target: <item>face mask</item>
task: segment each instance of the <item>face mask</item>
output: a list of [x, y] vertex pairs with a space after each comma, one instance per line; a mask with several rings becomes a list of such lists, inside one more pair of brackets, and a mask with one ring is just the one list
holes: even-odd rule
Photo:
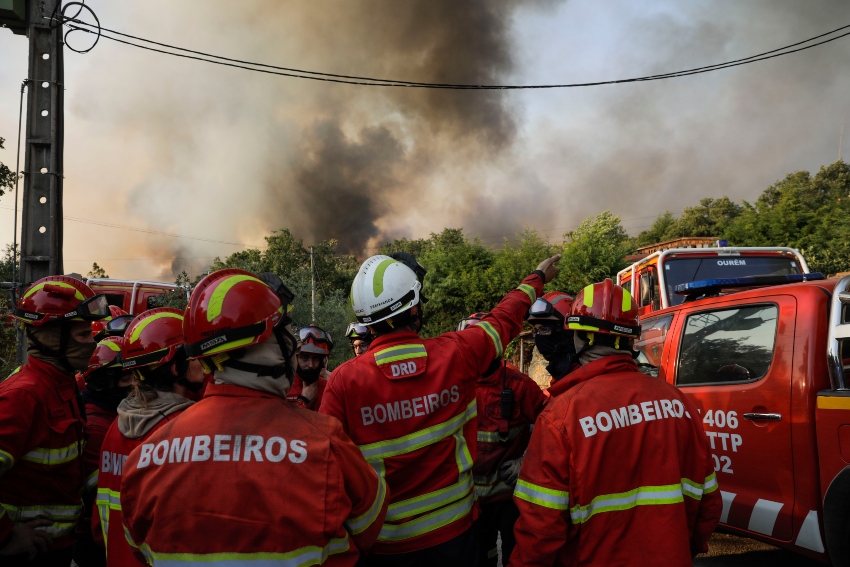
[[323, 366], [313, 368], [305, 370], [299, 367], [298, 371], [298, 375], [304, 383], [309, 385], [315, 383], [319, 378], [323, 369]]
[[87, 369], [92, 355], [97, 347], [97, 343], [93, 342], [79, 342], [72, 337], [69, 337], [68, 344], [65, 350], [65, 356], [68, 362], [73, 369], [83, 371]]
[[534, 340], [537, 348], [543, 358], [550, 362], [558, 358], [567, 357], [575, 352], [572, 340], [568, 333], [562, 331], [556, 332], [550, 335], [535, 334]]

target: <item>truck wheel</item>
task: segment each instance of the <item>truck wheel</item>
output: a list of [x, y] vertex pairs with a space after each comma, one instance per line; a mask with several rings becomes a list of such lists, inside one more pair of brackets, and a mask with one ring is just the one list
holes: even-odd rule
[[824, 528], [827, 550], [832, 565], [836, 567], [850, 567], [850, 466], [844, 469], [833, 479], [828, 488], [824, 500]]

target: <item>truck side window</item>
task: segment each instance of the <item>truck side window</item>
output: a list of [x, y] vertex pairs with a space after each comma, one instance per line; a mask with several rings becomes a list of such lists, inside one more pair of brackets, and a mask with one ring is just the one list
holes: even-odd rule
[[642, 321], [641, 322], [641, 334], [639, 339], [635, 342], [634, 349], [640, 353], [636, 360], [640, 371], [654, 377], [658, 376], [659, 369], [665, 341], [673, 316], [669, 315]]
[[107, 303], [112, 306], [116, 306], [122, 309], [124, 308], [125, 296], [122, 294], [112, 294], [106, 293], [108, 294], [104, 294], [107, 300]]
[[689, 315], [686, 321], [680, 349], [680, 355], [676, 381], [677, 385], [715, 384], [754, 381], [766, 375], [772, 361], [777, 324], [778, 308], [774, 305], [756, 305], [737, 308], [703, 312]]
[[151, 309], [162, 306], [162, 301], [164, 298], [163, 294], [158, 294], [156, 295], [151, 295], [147, 297], [146, 304], [146, 309]]
[[653, 310], [660, 310], [660, 301], [658, 280], [654, 266], [649, 266], [646, 270], [640, 273], [639, 286], [639, 307], [643, 307], [651, 305]]

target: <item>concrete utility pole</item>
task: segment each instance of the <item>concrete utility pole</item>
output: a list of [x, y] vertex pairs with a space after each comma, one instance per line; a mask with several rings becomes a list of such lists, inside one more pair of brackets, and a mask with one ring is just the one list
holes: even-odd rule
[[[26, 34], [29, 39], [29, 60], [27, 82], [27, 106], [23, 196], [22, 201], [21, 258], [19, 282], [25, 285], [43, 277], [63, 273], [62, 247], [63, 243], [63, 145], [64, 107], [63, 28], [59, 17], [52, 19], [53, 14], [59, 16], [61, 0], [0, 0], [0, 22], [17, 34]], [[18, 363], [24, 363], [26, 358], [25, 342], [18, 333]]]
[[314, 249], [311, 245], [310, 251], [311, 269], [311, 319], [313, 324], [316, 324], [316, 313], [317, 301], [315, 272], [314, 257]]

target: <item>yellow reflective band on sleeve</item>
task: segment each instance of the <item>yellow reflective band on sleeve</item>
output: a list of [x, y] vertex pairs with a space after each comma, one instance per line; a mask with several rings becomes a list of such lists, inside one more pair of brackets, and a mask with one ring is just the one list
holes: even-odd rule
[[50, 449], [38, 447], [30, 451], [21, 457], [21, 460], [38, 464], [53, 466], [63, 464], [71, 461], [78, 457], [80, 450], [79, 444], [75, 441], [73, 444], [66, 447], [55, 449]]
[[570, 514], [573, 525], [586, 522], [593, 516], [600, 513], [619, 511], [631, 509], [637, 506], [650, 505], [665, 505], [682, 503], [684, 494], [696, 499], [700, 499], [703, 492], [702, 485], [683, 478], [681, 483], [669, 485], [640, 487], [626, 492], [597, 496], [587, 505], [583, 506], [577, 505], [570, 509]]
[[16, 374], [21, 370], [22, 366], [19, 366], [13, 370], [6, 378], [7, 379]]
[[703, 494], [708, 494], [713, 492], [718, 489], [718, 483], [716, 477], [716, 473], [712, 472], [705, 480], [703, 487]]
[[472, 469], [473, 465], [473, 459], [470, 452], [463, 433], [463, 429], [460, 429], [453, 434], [455, 441], [455, 455], [459, 474], [462, 475]]
[[111, 490], [107, 488], [100, 488], [97, 492], [95, 503], [104, 505], [109, 507], [110, 509], [120, 511], [121, 509], [120, 496], [120, 492]]
[[375, 353], [374, 356], [377, 366], [398, 361], [416, 358], [427, 357], [427, 353], [424, 344], [404, 344], [384, 349]]
[[60, 522], [72, 522], [77, 520], [83, 513], [83, 505], [52, 505], [16, 506], [4, 503], [0, 503], [5, 510], [11, 520], [17, 523], [23, 523], [38, 519], [47, 519]]
[[492, 325], [492, 324], [486, 321], [482, 321], [482, 322], [475, 326], [475, 328], [480, 328], [484, 330], [489, 336], [493, 342], [496, 352], [496, 356], [499, 357], [503, 354], [503, 347], [501, 339], [499, 334], [496, 330]]
[[536, 301], [536, 293], [535, 289], [531, 286], [527, 284], [520, 284], [517, 289], [524, 292], [528, 296], [532, 303]]
[[700, 484], [685, 478], [681, 479], [682, 490], [684, 495], [695, 499], [700, 500], [703, 494], [707, 494], [716, 490], [718, 486], [715, 473], [711, 473], [705, 480], [705, 484]]
[[75, 298], [81, 301], [85, 300], [85, 296], [76, 288], [72, 285], [64, 282], [56, 281], [49, 282], [44, 282], [36, 285], [27, 290], [23, 296], [24, 299], [28, 297], [38, 291], [44, 288], [46, 284], [49, 284], [55, 286], [74, 290], [75, 294]]
[[[497, 431], [477, 431], [477, 442], [482, 443], [500, 443], [500, 433]], [[513, 440], [526, 430], [528, 429], [528, 425], [520, 425], [509, 428], [507, 440]]]
[[[140, 546], [135, 543], [132, 538], [126, 526], [123, 526], [124, 533], [126, 542], [134, 549], [140, 549]], [[146, 557], [149, 557], [143, 548], [142, 550]]]
[[0, 449], [0, 476], [1, 476], [10, 470], [14, 465], [15, 461], [12, 455]]
[[439, 490], [427, 493], [420, 496], [397, 502], [389, 506], [385, 522], [394, 522], [428, 512], [448, 505], [468, 495], [473, 489], [472, 476], [468, 473], [464, 473], [459, 482]]
[[557, 510], [565, 510], [569, 509], [569, 492], [544, 487], [519, 479], [515, 488], [514, 495], [518, 498], [537, 505]]
[[209, 300], [207, 310], [207, 321], [211, 322], [220, 315], [223, 307], [223, 302], [228, 292], [237, 284], [246, 281], [252, 281], [266, 285], [255, 277], [247, 275], [233, 275], [222, 280], [213, 291]]
[[386, 482], [379, 476], [377, 493], [374, 501], [371, 507], [365, 513], [358, 517], [345, 522], [345, 526], [348, 532], [354, 535], [361, 533], [370, 527], [375, 521], [383, 506], [386, 496]]
[[89, 491], [94, 490], [98, 483], [98, 470], [93, 471], [87, 478], [84, 484], [85, 490]]
[[229, 552], [204, 554], [174, 553], [162, 553], [154, 551], [146, 543], [138, 547], [153, 567], [178, 567], [182, 566], [227, 567], [248, 566], [255, 565], [259, 567], [303, 567], [313, 565], [320, 565], [326, 562], [329, 556], [346, 552], [350, 549], [349, 537], [331, 539], [325, 547], [313, 546], [303, 547], [287, 553], [264, 552], [242, 553]]
[[440, 441], [453, 434], [464, 426], [470, 420], [477, 416], [476, 400], [472, 399], [465, 411], [442, 423], [398, 438], [359, 446], [364, 457], [368, 461], [383, 459], [408, 453]]
[[104, 547], [108, 549], [108, 538], [109, 516], [110, 512], [108, 506], [101, 504], [96, 505], [100, 519], [102, 536], [103, 536]]
[[395, 524], [385, 523], [377, 540], [387, 542], [399, 541], [416, 537], [430, 532], [459, 520], [471, 513], [474, 501], [474, 494], [470, 493], [467, 497], [449, 506], [440, 509], [435, 512], [427, 514], [405, 523]]

